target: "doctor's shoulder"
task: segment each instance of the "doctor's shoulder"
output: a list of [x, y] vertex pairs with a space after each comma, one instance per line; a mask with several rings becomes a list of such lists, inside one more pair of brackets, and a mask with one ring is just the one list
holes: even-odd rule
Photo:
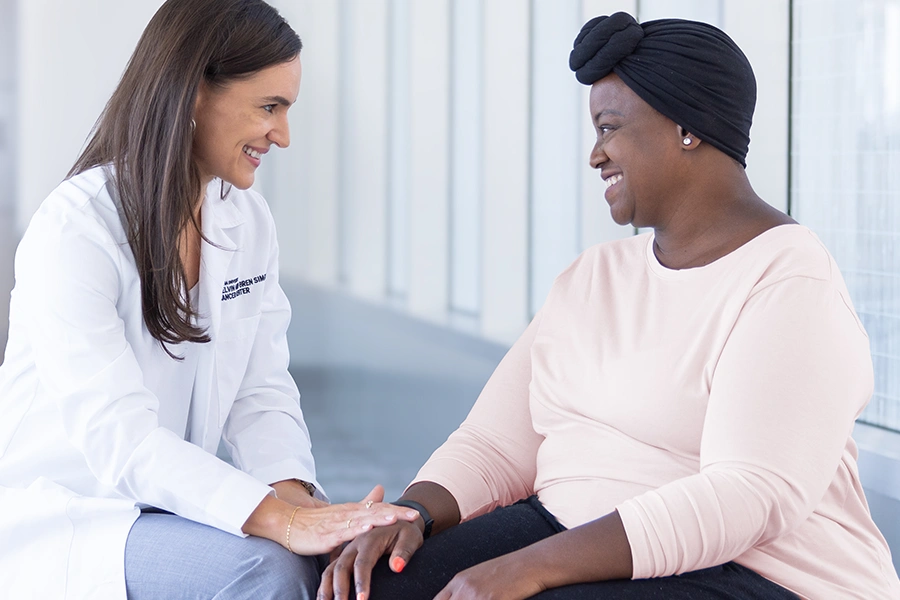
[[53, 245], [64, 251], [67, 240], [88, 238], [95, 244], [117, 254], [123, 250], [123, 244], [127, 249], [127, 239], [114, 202], [108, 191], [109, 182], [102, 168], [91, 169], [62, 181], [46, 198], [32, 217], [23, 237], [19, 250], [26, 250], [31, 242], [40, 246]]

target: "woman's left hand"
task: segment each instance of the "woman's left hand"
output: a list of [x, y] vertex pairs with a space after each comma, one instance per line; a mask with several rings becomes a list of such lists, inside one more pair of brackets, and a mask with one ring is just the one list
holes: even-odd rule
[[544, 586], [532, 576], [534, 570], [527, 567], [527, 561], [518, 560], [515, 552], [480, 564], [458, 573], [433, 600], [525, 600], [545, 590]]

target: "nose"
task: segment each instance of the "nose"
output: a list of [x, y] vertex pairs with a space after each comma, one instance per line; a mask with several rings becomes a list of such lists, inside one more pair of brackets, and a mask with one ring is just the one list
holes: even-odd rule
[[602, 142], [598, 139], [594, 145], [589, 157], [589, 165], [594, 169], [600, 169], [604, 163], [608, 160], [603, 148]]
[[287, 148], [290, 144], [290, 128], [288, 119], [286, 114], [283, 114], [272, 129], [267, 136], [269, 140], [280, 148]]

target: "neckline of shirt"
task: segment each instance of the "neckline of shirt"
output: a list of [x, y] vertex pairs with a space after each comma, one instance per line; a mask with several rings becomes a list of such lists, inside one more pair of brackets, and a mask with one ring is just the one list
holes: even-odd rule
[[648, 234], [647, 241], [645, 245], [645, 256], [648, 267], [655, 275], [667, 279], [684, 279], [704, 276], [709, 273], [718, 271], [729, 266], [748, 252], [772, 239], [795, 231], [806, 230], [805, 226], [791, 223], [774, 226], [763, 232], [729, 253], [705, 265], [681, 269], [675, 269], [669, 268], [660, 263], [653, 249], [655, 233]]

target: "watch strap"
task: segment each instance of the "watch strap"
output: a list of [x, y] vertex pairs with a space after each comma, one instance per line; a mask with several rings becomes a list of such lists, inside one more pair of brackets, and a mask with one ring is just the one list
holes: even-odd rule
[[434, 521], [425, 507], [420, 503], [410, 500], [398, 500], [391, 503], [396, 506], [400, 506], [410, 508], [418, 511], [424, 522], [423, 539], [427, 539], [430, 537]]
[[307, 492], [311, 497], [315, 497], [316, 488], [313, 484], [303, 480], [295, 479]]

